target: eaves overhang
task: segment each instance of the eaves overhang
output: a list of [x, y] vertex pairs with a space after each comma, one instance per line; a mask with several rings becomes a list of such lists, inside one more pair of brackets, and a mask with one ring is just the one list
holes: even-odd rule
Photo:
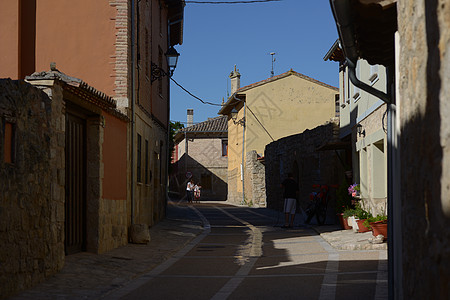
[[169, 42], [170, 46], [173, 46], [179, 44], [180, 46], [183, 42], [184, 13], [185, 1], [181, 0], [164, 0], [168, 8], [168, 22], [169, 38]]
[[339, 37], [345, 56], [355, 63], [360, 57], [366, 60], [373, 65], [379, 64], [386, 66], [390, 66], [394, 64], [394, 58], [395, 54], [394, 49], [394, 35], [397, 30], [397, 8], [396, 4], [397, 0], [330, 0], [330, 4], [336, 24]]
[[[245, 94], [240, 94], [236, 93], [234, 94], [228, 98], [228, 101], [224, 104], [223, 104], [221, 109], [219, 110], [218, 114], [226, 116], [230, 114], [232, 109], [237, 106], [241, 103], [245, 102], [246, 96], [245, 98]], [[237, 97], [238, 99], [238, 100], [236, 99]]]

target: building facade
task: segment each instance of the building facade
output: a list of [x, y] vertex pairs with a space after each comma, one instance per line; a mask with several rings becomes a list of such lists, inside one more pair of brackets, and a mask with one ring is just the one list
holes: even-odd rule
[[[128, 118], [116, 109], [115, 101], [82, 81], [56, 71], [49, 71], [27, 76], [27, 82], [3, 79], [0, 93], [1, 121], [1, 145], [2, 161], [0, 167], [2, 182], [1, 186], [0, 211], [2, 222], [0, 229], [2, 273], [0, 285], [3, 296], [34, 285], [62, 268], [66, 255], [82, 251], [101, 253], [128, 243], [127, 208], [127, 132]], [[20, 266], [12, 262], [21, 262]]]
[[218, 200], [222, 201], [227, 199], [227, 171], [228, 149], [227, 118], [223, 116], [219, 116], [197, 124], [189, 126], [178, 131], [174, 138], [175, 144], [173, 170], [170, 182], [170, 190], [178, 193], [180, 198], [185, 197], [186, 185], [188, 180], [193, 179], [195, 183], [201, 185], [201, 199], [206, 200]]
[[[381, 214], [387, 214], [387, 141], [386, 120], [387, 104], [375, 96], [355, 86], [349, 78], [349, 68], [345, 61], [339, 41], [336, 41], [323, 60], [339, 61], [339, 80], [340, 84], [339, 93], [340, 139], [352, 145], [352, 182], [359, 184], [361, 189], [360, 194], [362, 206], [374, 215]], [[387, 77], [386, 68], [382, 65], [370, 65], [365, 59], [358, 59], [355, 71], [356, 75], [361, 81], [374, 88], [386, 93], [387, 89]]]
[[353, 63], [360, 58], [367, 60], [373, 65], [378, 63], [387, 67], [387, 94], [381, 93], [365, 88], [387, 102], [387, 187], [388, 219], [389, 299], [427, 298], [444, 299], [449, 298], [450, 267], [448, 220], [450, 216], [450, 201], [448, 183], [450, 179], [449, 131], [450, 126], [447, 116], [449, 112], [448, 100], [450, 77], [449, 48], [450, 40], [449, 5], [444, 1], [427, 1], [423, 0], [405, 1], [388, 0], [354, 1], [331, 0], [331, 6], [337, 24], [348, 24], [345, 28], [337, 25], [339, 35], [347, 62]]
[[0, 14], [2, 43], [0, 47], [0, 78], [5, 77], [20, 79], [37, 71], [48, 70], [49, 63], [56, 62], [57, 68], [74, 77], [79, 78], [111, 97], [117, 102], [117, 108], [127, 115], [131, 121], [129, 125], [127, 147], [128, 173], [127, 195], [129, 216], [127, 221], [128, 225], [138, 223], [152, 225], [164, 216], [168, 171], [168, 150], [169, 80], [167, 76], [157, 79], [154, 75], [170, 73], [164, 56], [170, 46], [182, 43], [182, 34], [184, 2], [180, 0], [164, 0], [131, 1], [125, 0], [97, 1], [82, 0], [78, 1], [31, 1], [13, 0], [3, 4]]
[[328, 121], [335, 116], [335, 105], [338, 89], [291, 70], [287, 72], [253, 84], [240, 88], [240, 74], [236, 69], [230, 75], [231, 81], [232, 95], [218, 113], [228, 117], [228, 140], [229, 144], [228, 157], [228, 200], [237, 203], [245, 203], [260, 206], [266, 206], [266, 199], [257, 199], [249, 194], [253, 187], [246, 185], [252, 182], [248, 177], [253, 175], [247, 168], [246, 159], [248, 153], [254, 151], [262, 158], [266, 144], [281, 138], [311, 129]]

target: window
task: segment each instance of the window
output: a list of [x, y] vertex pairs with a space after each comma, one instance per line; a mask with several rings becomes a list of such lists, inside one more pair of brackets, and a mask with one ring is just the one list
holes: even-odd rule
[[10, 164], [14, 163], [15, 157], [14, 153], [15, 151], [15, 126], [13, 123], [5, 122], [4, 125], [4, 162], [6, 163], [10, 163]]
[[150, 64], [149, 47], [150, 47], [149, 40], [149, 36], [148, 29], [145, 29], [145, 38], [144, 36], [145, 43], [144, 48], [145, 46], [145, 73], [147, 77], [147, 79], [150, 78]]
[[228, 140], [222, 140], [222, 156], [228, 156]]
[[[360, 96], [360, 88], [353, 86], [353, 98], [355, 101], [359, 100]], [[358, 61], [356, 68], [356, 75], [357, 79], [361, 80], [360, 75], [360, 64]]]
[[385, 164], [386, 162], [384, 150], [384, 142], [385, 141], [381, 140], [371, 145], [372, 155], [372, 197], [375, 198], [384, 198], [387, 196], [386, 187], [386, 177], [387, 177]]
[[144, 176], [145, 184], [148, 184], [149, 182], [149, 149], [149, 145], [148, 140], [145, 140], [145, 174]]
[[[158, 66], [161, 68], [163, 68], [163, 52], [161, 48], [159, 46], [158, 57]], [[161, 96], [162, 94], [162, 82], [161, 77], [158, 81], [158, 92]]]
[[370, 75], [369, 79], [371, 84], [373, 84], [377, 81], [378, 77], [379, 67], [378, 65], [371, 65], [370, 68]]
[[137, 182], [142, 182], [141, 173], [141, 139], [141, 135], [137, 134], [137, 170]]
[[368, 157], [367, 152], [367, 148], [362, 148], [364, 149], [361, 149], [359, 154], [360, 168], [360, 172], [359, 170], [360, 176], [360, 188], [361, 188], [360, 192], [362, 197], [367, 197], [368, 195], [368, 183], [367, 185], [368, 179], [368, 163], [367, 161]]

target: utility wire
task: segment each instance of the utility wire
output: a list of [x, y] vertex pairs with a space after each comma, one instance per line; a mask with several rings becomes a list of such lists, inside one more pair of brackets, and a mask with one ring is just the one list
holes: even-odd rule
[[[184, 91], [194, 98], [200, 101], [201, 103], [216, 106], [223, 106], [220, 104], [213, 103], [211, 102], [205, 101], [198, 97], [193, 94], [177, 82], [171, 77], [170, 78], [171, 80]], [[274, 141], [273, 137], [271, 135], [258, 118], [250, 108], [247, 103], [247, 107], [251, 113], [255, 118], [260, 125], [262, 127], [272, 140], [273, 141]], [[242, 101], [244, 100], [239, 99], [236, 100], [244, 102]]]
[[216, 106], [223, 106], [220, 104], [214, 103], [202, 100], [202, 99], [196, 96], [189, 91], [177, 82], [171, 77], [170, 78], [174, 83], [191, 96], [198, 100], [204, 104], [206, 104]]
[[255, 3], [274, 2], [279, 2], [283, 0], [249, 0], [247, 1], [220, 1], [216, 2], [210, 1], [185, 1], [185, 3], [200, 4], [250, 4]]

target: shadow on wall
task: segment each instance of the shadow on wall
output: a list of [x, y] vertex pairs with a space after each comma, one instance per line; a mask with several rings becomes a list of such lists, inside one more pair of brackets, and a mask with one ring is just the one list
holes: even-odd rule
[[[172, 164], [172, 174], [170, 175], [169, 186], [169, 193], [181, 199], [186, 196], [186, 185], [188, 181], [187, 172], [191, 172], [194, 183], [201, 185], [201, 199], [206, 200], [212, 200], [223, 201], [227, 200], [227, 192], [228, 188], [227, 183], [220, 178], [210, 170], [188, 155], [184, 154], [176, 163]], [[223, 172], [225, 178], [227, 175], [227, 167], [215, 168], [215, 172]]]
[[[281, 139], [266, 146], [265, 154], [267, 207], [273, 209], [278, 210], [282, 209], [283, 197], [283, 191], [280, 185], [290, 172], [294, 173], [299, 185], [299, 190], [298, 207], [304, 210], [309, 202], [309, 194], [314, 191], [312, 184], [339, 184], [345, 177], [345, 171], [338, 157], [333, 150], [317, 151], [318, 147], [333, 139], [333, 128], [339, 124], [330, 123], [325, 125], [319, 126], [311, 130], [307, 130], [302, 133]], [[335, 188], [330, 188], [326, 223], [330, 224], [336, 223], [335, 208]]]
[[[450, 232], [447, 227], [450, 222], [449, 199], [448, 188], [443, 187], [441, 183], [449, 182], [448, 163], [449, 152], [442, 145], [449, 144], [448, 129], [448, 121], [442, 118], [449, 111], [443, 103], [448, 101], [448, 95], [442, 92], [448, 89], [449, 83], [443, 77], [448, 66], [441, 59], [442, 52], [440, 48], [441, 30], [439, 26], [437, 11], [439, 5], [437, 0], [431, 0], [425, 2], [427, 56], [426, 67], [426, 82], [414, 82], [405, 79], [399, 87], [402, 95], [402, 106], [417, 107], [426, 105], [424, 113], [400, 117], [409, 119], [401, 128], [400, 152], [402, 219], [402, 240], [403, 282], [404, 298], [448, 299], [449, 295], [450, 270], [449, 266]], [[418, 68], [413, 60], [407, 60], [402, 67], [406, 70]], [[426, 89], [426, 93], [416, 94], [414, 84]], [[420, 97], [425, 95], [426, 102]], [[411, 272], [412, 267], [415, 271]]]

